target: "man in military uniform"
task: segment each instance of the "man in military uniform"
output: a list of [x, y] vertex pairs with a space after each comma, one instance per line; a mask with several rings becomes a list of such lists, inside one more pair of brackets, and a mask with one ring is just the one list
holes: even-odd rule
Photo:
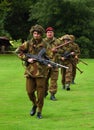
[[70, 90], [70, 86], [72, 79], [72, 58], [73, 60], [76, 54], [76, 51], [74, 46], [71, 41], [71, 37], [67, 34], [65, 35], [64, 36], [60, 38], [61, 42], [61, 44], [65, 44], [66, 42], [66, 45], [62, 46], [58, 51], [58, 52], [60, 55], [59, 59], [61, 60], [61, 64], [62, 64], [66, 66], [70, 68], [68, 69], [63, 68], [61, 69], [62, 81], [63, 89], [66, 89], [68, 92]]
[[[36, 61], [35, 60], [34, 58], [29, 58], [25, 56], [25, 53], [29, 53], [34, 55], [38, 55], [38, 54], [42, 48], [46, 47], [45, 46], [44, 42], [42, 38], [44, 32], [44, 28], [40, 25], [37, 25], [33, 26], [30, 30], [30, 34], [34, 35], [32, 39], [28, 41], [23, 43], [22, 45], [17, 48], [16, 53], [17, 53], [19, 58], [22, 60], [27, 61], [26, 70], [25, 69], [26, 83], [26, 87], [27, 93], [31, 102], [32, 102], [33, 106], [30, 112], [31, 117], [32, 116], [35, 115], [36, 111], [37, 108], [37, 118], [41, 119], [42, 117], [42, 109], [44, 104], [44, 100], [45, 86], [47, 74], [47, 66], [43, 65]], [[35, 93], [36, 92], [38, 93]]]
[[75, 82], [76, 72], [76, 67], [78, 63], [78, 61], [80, 54], [80, 49], [78, 45], [78, 44], [75, 43], [75, 36], [74, 35], [70, 35], [71, 40], [72, 44], [74, 44], [75, 49], [76, 53], [75, 57], [73, 58], [72, 71], [72, 82], [70, 83], [75, 84], [75, 83], [74, 80]]
[[[58, 88], [57, 84], [58, 76], [58, 68], [49, 68], [49, 72], [47, 78], [46, 87], [45, 92], [45, 96], [47, 96], [48, 92], [47, 93], [48, 89], [50, 93], [51, 94], [50, 99], [51, 100], [55, 101], [56, 99], [55, 95], [57, 92], [57, 88]], [[60, 41], [54, 36], [54, 29], [52, 27], [48, 27], [46, 30], [46, 38], [44, 38], [45, 43], [46, 41], [47, 48], [47, 52], [49, 53], [47, 53], [51, 61], [52, 60], [53, 62], [57, 62], [56, 54], [53, 52], [52, 48], [53, 48], [58, 45]], [[49, 90], [48, 88], [49, 85]]]

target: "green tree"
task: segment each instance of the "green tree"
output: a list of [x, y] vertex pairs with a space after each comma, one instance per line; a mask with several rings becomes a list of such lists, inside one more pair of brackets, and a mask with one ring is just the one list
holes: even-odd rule
[[28, 21], [29, 15], [29, 7], [32, 3], [32, 1], [30, 0], [24, 0], [26, 1], [22, 0], [18, 1], [20, 0], [12, 0], [11, 3], [11, 10], [6, 17], [5, 21], [5, 25], [4, 26], [6, 30], [10, 33], [13, 39], [17, 39], [16, 40], [21, 38], [22, 40], [26, 40], [28, 35], [29, 35], [29, 30], [32, 24], [32, 21]]
[[[56, 1], [52, 0], [38, 0], [40, 1], [36, 2], [34, 6], [32, 4], [30, 11], [30, 16], [29, 20], [36, 20], [37, 22], [37, 23], [41, 24], [46, 28], [47, 26], [51, 26], [55, 28], [55, 33], [57, 37], [59, 37], [67, 33], [70, 34], [74, 34], [78, 40], [80, 39], [79, 38], [83, 36], [85, 37], [83, 41], [84, 42], [86, 43], [87, 39], [89, 39], [88, 42], [88, 46], [90, 43], [90, 47], [93, 47], [93, 42], [90, 41], [94, 41], [93, 33], [94, 31], [94, 7], [92, 5], [94, 2], [93, 0], [82, 0], [84, 1], [78, 0], [54, 0]], [[87, 48], [88, 52], [84, 56], [87, 54], [87, 57], [92, 54], [94, 53], [92, 51], [91, 54], [89, 48]], [[81, 41], [79, 41], [79, 44], [80, 44]], [[84, 51], [84, 46], [82, 46], [83, 48]], [[82, 52], [83, 54], [83, 51]]]
[[88, 45], [87, 51], [86, 52], [85, 44], [82, 46], [81, 47], [81, 51], [84, 55], [86, 58], [86, 56], [93, 57], [94, 51], [94, 38], [93, 34], [94, 30], [94, 0], [48, 0], [19, 0], [1, 0], [0, 7], [0, 34], [5, 34], [8, 32], [11, 36], [12, 38], [16, 40], [19, 39], [26, 40], [29, 35], [29, 29], [30, 29], [32, 25], [39, 24], [40, 24], [45, 28], [49, 26], [52, 26], [55, 30], [55, 35], [58, 37], [60, 37], [66, 33], [75, 35], [76, 37], [76, 39], [79, 45], [81, 45], [82, 41]]
[[0, 34], [1, 36], [6, 35], [10, 35], [6, 32], [8, 31], [5, 31], [4, 26], [4, 22], [6, 18], [7, 14], [11, 9], [10, 8], [10, 3], [6, 0], [1, 0], [0, 3]]

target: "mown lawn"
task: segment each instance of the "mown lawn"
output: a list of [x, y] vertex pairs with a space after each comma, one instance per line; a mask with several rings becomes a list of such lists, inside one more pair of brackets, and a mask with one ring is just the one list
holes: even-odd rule
[[77, 72], [76, 81], [75, 79], [76, 84], [75, 85], [71, 85], [71, 91], [66, 91], [62, 90], [61, 79], [60, 75], [59, 74], [58, 85], [58, 91], [56, 96], [57, 100], [58, 101], [53, 101], [49, 100], [50, 96], [49, 94], [45, 100], [42, 116], [43, 114], [43, 118], [40, 120], [36, 118], [36, 115], [32, 117], [29, 114], [31, 107], [31, 103], [28, 98], [25, 87], [25, 79], [23, 75], [24, 71], [24, 69], [21, 62], [16, 55], [0, 55], [0, 130], [94, 130], [94, 69], [93, 71], [94, 65], [94, 59], [82, 59], [89, 64], [87, 66], [81, 63], [80, 62], [78, 66], [81, 70], [85, 71], [81, 75], [78, 70]]

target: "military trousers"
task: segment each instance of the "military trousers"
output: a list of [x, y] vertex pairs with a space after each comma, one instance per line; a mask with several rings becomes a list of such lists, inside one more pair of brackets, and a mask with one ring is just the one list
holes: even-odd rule
[[46, 80], [46, 91], [47, 93], [47, 89], [51, 94], [55, 94], [57, 92], [58, 84], [57, 86], [58, 74], [59, 73], [58, 68], [50, 68], [49, 71], [48, 76]]
[[27, 93], [29, 97], [30, 100], [32, 101], [33, 105], [37, 106], [38, 113], [39, 112], [41, 112], [44, 104], [44, 100], [45, 88], [45, 83], [46, 79], [43, 77], [34, 78], [30, 77], [27, 77], [26, 80], [26, 87]]
[[72, 81], [74, 81], [76, 76], [76, 69], [77, 63], [78, 62], [74, 61], [72, 67]]
[[64, 87], [66, 83], [67, 84], [70, 84], [72, 80], [72, 65], [73, 64], [69, 63], [65, 65], [70, 68], [67, 69], [63, 68], [61, 70], [62, 81], [61, 81]]

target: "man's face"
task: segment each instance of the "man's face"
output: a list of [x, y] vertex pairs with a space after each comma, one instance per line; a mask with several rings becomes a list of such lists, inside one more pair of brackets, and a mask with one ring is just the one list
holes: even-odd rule
[[63, 40], [65, 44], [66, 43], [70, 41], [69, 39], [65, 39]]
[[47, 38], [52, 39], [54, 36], [54, 32], [52, 31], [47, 31], [46, 34]]
[[33, 38], [36, 40], [42, 39], [40, 38], [42, 37], [40, 33], [36, 31], [34, 31], [33, 34]]

